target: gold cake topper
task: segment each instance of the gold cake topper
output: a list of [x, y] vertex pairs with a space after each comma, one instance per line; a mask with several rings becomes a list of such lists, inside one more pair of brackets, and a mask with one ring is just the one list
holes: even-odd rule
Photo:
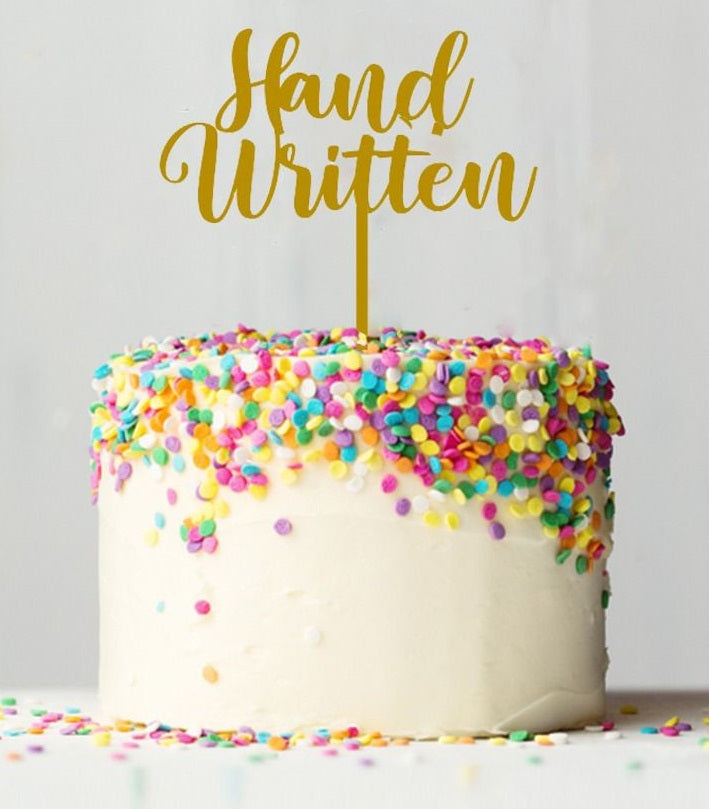
[[[391, 148], [378, 149], [374, 134], [387, 134], [398, 121], [413, 129], [412, 123], [429, 112], [432, 119], [431, 133], [440, 137], [459, 122], [469, 100], [475, 79], [470, 78], [453, 114], [446, 114], [446, 94], [449, 81], [461, 62], [469, 40], [462, 30], [447, 34], [437, 51], [430, 72], [412, 69], [399, 81], [392, 109], [384, 109], [385, 70], [378, 64], [370, 64], [355, 83], [350, 76], [337, 72], [330, 92], [325, 94], [319, 75], [289, 70], [297, 55], [301, 41], [295, 32], [284, 33], [275, 41], [268, 56], [262, 78], [252, 79], [249, 52], [252, 29], [243, 29], [234, 39], [231, 53], [234, 91], [219, 108], [213, 122], [194, 121], [177, 129], [163, 145], [159, 170], [166, 181], [179, 184], [188, 177], [188, 163], [180, 162], [177, 173], [168, 165], [178, 143], [190, 130], [202, 128], [204, 138], [197, 187], [199, 213], [207, 222], [218, 223], [226, 217], [233, 203], [243, 218], [259, 218], [268, 208], [275, 194], [281, 169], [295, 173], [294, 212], [303, 219], [312, 216], [322, 203], [331, 210], [340, 210], [353, 201], [355, 210], [356, 326], [364, 335], [368, 335], [368, 219], [387, 201], [394, 212], [405, 214], [420, 203], [431, 211], [445, 211], [464, 197], [472, 208], [481, 209], [487, 201], [497, 171], [497, 210], [506, 221], [515, 222], [525, 213], [534, 187], [538, 167], [532, 168], [521, 204], [516, 210], [512, 199], [516, 164], [511, 153], [501, 151], [492, 162], [483, 181], [481, 164], [467, 161], [461, 177], [454, 181], [454, 168], [446, 162], [430, 162], [419, 170], [416, 195], [406, 199], [403, 182], [409, 159], [431, 157], [431, 152], [411, 148], [409, 136], [397, 134]], [[284, 141], [283, 115], [304, 108], [315, 120], [334, 115], [349, 122], [363, 105], [366, 109], [366, 120], [371, 133], [362, 133], [356, 149], [328, 146], [327, 163], [319, 173], [297, 162], [297, 144]], [[265, 199], [254, 204], [253, 187], [257, 145], [251, 140], [242, 137], [229, 194], [221, 204], [215, 200], [215, 178], [234, 148], [224, 145], [224, 137], [239, 132], [249, 120], [254, 89], [262, 87], [265, 106], [274, 137], [272, 173]], [[373, 163], [388, 160], [388, 182], [378, 199], [371, 199], [370, 181]], [[339, 158], [355, 161], [350, 187], [341, 188]], [[426, 99], [415, 104], [414, 97], [423, 87]], [[441, 191], [442, 185], [450, 188], [446, 197]]]

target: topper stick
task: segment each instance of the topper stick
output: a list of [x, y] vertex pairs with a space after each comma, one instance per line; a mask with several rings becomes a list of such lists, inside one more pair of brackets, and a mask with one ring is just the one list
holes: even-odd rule
[[356, 204], [356, 243], [355, 247], [356, 257], [356, 326], [359, 332], [368, 337], [368, 218], [369, 212], [366, 204], [364, 205]]

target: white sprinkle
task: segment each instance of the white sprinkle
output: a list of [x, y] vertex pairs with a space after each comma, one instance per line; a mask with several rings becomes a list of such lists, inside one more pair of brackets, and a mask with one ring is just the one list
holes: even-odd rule
[[346, 482], [346, 488], [349, 492], [354, 493], [361, 491], [364, 485], [364, 481], [363, 477], [355, 475]]
[[227, 407], [231, 410], [237, 410], [241, 408], [244, 402], [243, 397], [238, 394], [231, 394], [226, 401]]
[[447, 401], [452, 406], [462, 406], [466, 403], [464, 397], [460, 396], [450, 396]]
[[579, 441], [576, 445], [577, 457], [581, 460], [587, 460], [591, 455], [591, 450], [588, 444]]
[[351, 431], [356, 432], [362, 429], [363, 423], [361, 418], [356, 414], [350, 414], [344, 418], [343, 423], [345, 428]]
[[316, 393], [316, 386], [315, 382], [312, 378], [308, 377], [301, 382], [300, 389], [302, 396], [306, 399], [310, 399], [314, 397]]
[[526, 407], [532, 403], [532, 396], [531, 392], [527, 389], [520, 389], [517, 394], [517, 404], [522, 408]]
[[536, 406], [541, 406], [544, 402], [544, 397], [541, 391], [537, 389], [534, 389], [531, 394], [532, 398], [532, 404]]
[[567, 732], [553, 732], [548, 734], [549, 740], [555, 745], [563, 745], [568, 743], [569, 738]]
[[226, 416], [223, 410], [214, 408], [216, 409], [213, 412], [213, 418], [211, 428], [214, 433], [220, 432], [225, 425], [226, 421]]
[[412, 498], [412, 510], [418, 514], [422, 514], [429, 510], [429, 502], [427, 497], [423, 495], [417, 495]]
[[440, 502], [444, 502], [446, 499], [446, 494], [442, 492], [435, 489], [431, 489], [428, 496], [433, 500]]
[[492, 420], [495, 424], [503, 424], [505, 419], [505, 413], [504, 409], [501, 405], [497, 404], [490, 409], [490, 416]]
[[479, 431], [477, 427], [471, 425], [466, 427], [464, 431], [465, 436], [468, 441], [474, 441], [478, 440], [479, 436]]
[[235, 450], [234, 451], [232, 456], [235, 463], [240, 466], [248, 462], [250, 458], [250, 451], [242, 447]]
[[296, 454], [295, 450], [291, 448], [280, 445], [276, 447], [275, 452], [277, 457], [284, 459], [290, 460], [294, 458]]
[[339, 431], [344, 429], [344, 422], [334, 417], [330, 417], [330, 423], [335, 429]]
[[357, 458], [353, 465], [353, 470], [354, 474], [361, 477], [365, 477], [368, 473], [369, 469], [366, 463]]
[[148, 433], [141, 436], [138, 440], [139, 445], [144, 449], [150, 449], [155, 446], [156, 442], [156, 436], [152, 433]]
[[494, 375], [491, 379], [489, 384], [489, 388], [494, 394], [498, 395], [503, 391], [504, 387], [504, 380], [499, 375]]
[[392, 382], [397, 383], [400, 381], [402, 374], [401, 370], [397, 367], [388, 367], [385, 374], [386, 380]]
[[348, 392], [348, 387], [346, 383], [341, 381], [337, 381], [330, 386], [330, 392], [333, 397], [342, 396]]
[[536, 433], [539, 429], [540, 425], [540, 421], [537, 419], [529, 419], [522, 422], [522, 430], [526, 433], [531, 434]]
[[322, 640], [322, 632], [318, 628], [313, 626], [310, 626], [305, 629], [304, 634], [304, 639], [307, 644], [313, 647], [319, 645]]
[[606, 741], [618, 740], [618, 739], [622, 738], [622, 732], [615, 730], [606, 731], [603, 736]]
[[596, 733], [599, 732], [603, 732], [603, 726], [601, 725], [587, 725], [584, 729], [585, 731], [590, 732]]
[[259, 367], [259, 362], [258, 357], [254, 354], [246, 354], [240, 359], [239, 364], [243, 372], [249, 374], [255, 372]]
[[525, 487], [515, 487], [514, 491], [514, 495], [518, 500], [522, 501], [526, 501], [529, 497], [529, 489]]
[[163, 429], [165, 434], [173, 434], [177, 432], [180, 424], [179, 420], [174, 416], [169, 416], [165, 421], [163, 425]]

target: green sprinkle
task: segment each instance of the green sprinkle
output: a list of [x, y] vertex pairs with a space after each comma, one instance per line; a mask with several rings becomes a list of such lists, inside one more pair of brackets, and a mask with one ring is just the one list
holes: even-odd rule
[[216, 529], [216, 522], [212, 519], [207, 519], [200, 523], [199, 528], [199, 532], [202, 537], [205, 537], [213, 535]]
[[47, 710], [43, 708], [33, 708], [30, 712], [32, 716], [40, 717], [46, 714]]
[[313, 435], [312, 431], [311, 431], [306, 428], [299, 428], [296, 433], [296, 440], [298, 444], [303, 445], [310, 443], [312, 439]]
[[475, 494], [475, 488], [473, 484], [468, 481], [460, 481], [457, 487], [464, 495], [467, 499], [471, 499]]
[[438, 479], [434, 484], [432, 488], [440, 492], [444, 493], [448, 493], [452, 491], [454, 487], [452, 483], [444, 479]]
[[605, 519], [609, 520], [613, 519], [615, 512], [615, 504], [613, 496], [609, 496], [605, 503], [604, 510]]
[[422, 363], [420, 359], [416, 357], [409, 359], [406, 365], [406, 370], [412, 373], [416, 373], [420, 371], [422, 366]]
[[201, 364], [196, 364], [192, 370], [193, 379], [200, 382], [204, 381], [209, 374], [209, 370], [205, 365]]
[[565, 549], [561, 551], [556, 555], [556, 564], [562, 564], [568, 559], [571, 554], [571, 549]]
[[610, 597], [610, 592], [605, 589], [601, 593], [601, 604], [603, 609], [607, 609], [609, 605]]
[[543, 759], [541, 756], [537, 755], [532, 755], [527, 758], [527, 762], [532, 765], [538, 765], [543, 763]]
[[0, 700], [0, 705], [7, 707], [14, 707], [17, 703], [16, 698], [12, 697], [5, 697]]
[[250, 420], [255, 419], [258, 417], [260, 410], [259, 405], [255, 402], [251, 401], [246, 403], [244, 407], [244, 414], [246, 418]]
[[328, 421], [324, 421], [320, 426], [317, 431], [318, 435], [321, 437], [326, 437], [332, 434], [334, 430], [333, 425]]
[[576, 559], [575, 565], [577, 573], [581, 574], [585, 573], [588, 567], [588, 558], [584, 555], [579, 555]]
[[163, 375], [156, 378], [155, 379], [152, 386], [154, 390], [158, 393], [162, 392], [165, 388], [167, 384], [167, 377]]
[[562, 457], [562, 454], [559, 447], [555, 441], [548, 441], [546, 444], [545, 449], [548, 455], [554, 459], [558, 459]]
[[512, 451], [508, 456], [505, 462], [508, 469], [512, 470], [516, 469], [518, 462], [519, 457], [519, 453]]
[[189, 529], [187, 525], [183, 524], [182, 524], [179, 529], [181, 540], [184, 542], [188, 541], [188, 539]]
[[141, 361], [149, 359], [153, 357], [154, 352], [150, 349], [140, 349], [133, 352], [132, 357], [134, 361]]
[[187, 410], [187, 417], [189, 421], [195, 422], [199, 421], [200, 411], [197, 407], [192, 407]]
[[397, 436], [402, 437], [409, 437], [411, 432], [409, 426], [404, 424], [398, 424], [390, 428], [392, 433]]
[[531, 738], [529, 732], [525, 730], [516, 730], [509, 733], [508, 737], [511, 741], [522, 742], [529, 740]]
[[362, 403], [365, 408], [369, 410], [374, 410], [377, 405], [378, 396], [375, 392], [371, 390], [367, 390], [362, 399]]
[[327, 363], [325, 367], [327, 377], [328, 376], [332, 376], [336, 375], [339, 371], [341, 366], [339, 362], [334, 360]]
[[200, 410], [199, 417], [199, 421], [206, 424], [211, 425], [213, 420], [213, 415], [212, 411], [208, 409]]
[[516, 395], [513, 390], [509, 390], [504, 392], [501, 398], [501, 402], [502, 406], [505, 410], [510, 410], [514, 408], [516, 403]]
[[152, 457], [155, 462], [160, 466], [164, 466], [168, 463], [169, 459], [169, 455], [167, 451], [162, 447], [156, 447], [152, 453]]

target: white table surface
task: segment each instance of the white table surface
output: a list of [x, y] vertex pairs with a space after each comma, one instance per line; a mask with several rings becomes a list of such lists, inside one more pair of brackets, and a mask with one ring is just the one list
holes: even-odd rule
[[[538, 807], [691, 807], [709, 806], [709, 723], [709, 692], [630, 692], [609, 694], [607, 719], [614, 721], [621, 735], [587, 731], [570, 732], [568, 744], [544, 748], [533, 742], [509, 742], [499, 748], [480, 738], [472, 745], [413, 742], [407, 747], [365, 747], [357, 751], [339, 749], [336, 756], [325, 756], [321, 749], [304, 745], [276, 754], [261, 745], [225, 749], [180, 745], [161, 747], [153, 741], [142, 741], [138, 750], [124, 747], [131, 734], [112, 732], [110, 746], [98, 747], [90, 736], [62, 736], [55, 725], [42, 735], [10, 735], [14, 731], [28, 728], [33, 720], [31, 709], [40, 707], [59, 712], [72, 705], [100, 721], [95, 692], [89, 690], [0, 688], [0, 696], [16, 696], [18, 714], [0, 721], [0, 808], [9, 809], [56, 807], [96, 807], [100, 809], [148, 809], [152, 807], [313, 807], [372, 806], [417, 808], [492, 807], [496, 809]], [[640, 733], [642, 726], [659, 726], [675, 715], [694, 728], [675, 737]], [[637, 705], [637, 715], [621, 714], [619, 707], [628, 704]], [[32, 745], [43, 747], [41, 751], [31, 752]]]

